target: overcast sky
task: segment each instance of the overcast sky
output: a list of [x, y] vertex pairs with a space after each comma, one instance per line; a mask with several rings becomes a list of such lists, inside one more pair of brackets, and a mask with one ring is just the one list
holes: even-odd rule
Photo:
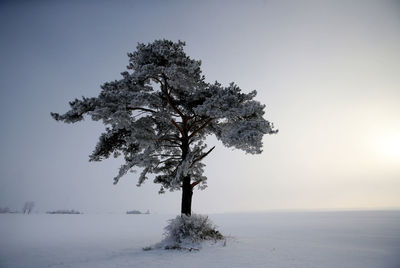
[[202, 61], [203, 72], [209, 82], [217, 80], [225, 85], [234, 80], [245, 91], [258, 90], [257, 99], [267, 105], [266, 118], [279, 128], [279, 135], [264, 137], [264, 152], [260, 155], [249, 155], [237, 150], [226, 149], [215, 139], [209, 139], [209, 145], [218, 147], [205, 160], [209, 187], [203, 191], [194, 190], [193, 212], [207, 213], [280, 209], [351, 209], [400, 208], [400, 1], [102, 1], [1, 1], [0, 6], [0, 126], [0, 206], [21, 209], [25, 201], [35, 201], [38, 212], [56, 209], [73, 209], [93, 213], [123, 212], [129, 209], [149, 210], [155, 213], [180, 213], [180, 192], [157, 194], [159, 187], [150, 181], [136, 188], [137, 174], [128, 174], [116, 185], [111, 184], [122, 160], [112, 159], [90, 164], [88, 159], [104, 127], [98, 122], [87, 120], [73, 125], [56, 122], [50, 116], [50, 112], [64, 113], [68, 108], [68, 101], [81, 96], [98, 96], [102, 82], [119, 79], [128, 62], [127, 52], [133, 52], [138, 42], [150, 42], [162, 38], [185, 41], [187, 54]]

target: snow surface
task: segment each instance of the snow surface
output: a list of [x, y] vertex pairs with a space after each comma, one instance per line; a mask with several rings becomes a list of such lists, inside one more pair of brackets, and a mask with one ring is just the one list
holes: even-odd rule
[[204, 245], [200, 251], [173, 251], [159, 250], [143, 251], [142, 248], [159, 242], [162, 238], [163, 228], [172, 215], [125, 215], [113, 214], [95, 215], [85, 214], [81, 215], [15, 214], [0, 214], [0, 268], [29, 267], [157, 267], [290, 267], [338, 267], [365, 268], [372, 267], [393, 268], [400, 267], [400, 211], [350, 211], [348, 212], [280, 212], [227, 214], [209, 215], [222, 233], [229, 236], [225, 246], [221, 243]]

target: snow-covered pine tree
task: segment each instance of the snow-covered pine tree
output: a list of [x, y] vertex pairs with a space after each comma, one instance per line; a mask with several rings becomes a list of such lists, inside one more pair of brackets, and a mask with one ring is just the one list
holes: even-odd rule
[[160, 194], [167, 189], [171, 191], [182, 189], [182, 199], [181, 214], [191, 215], [191, 204], [193, 189], [197, 184], [200, 190], [205, 188], [207, 179], [203, 174], [205, 164], [201, 162], [214, 148], [207, 148], [205, 141], [206, 136], [214, 134], [225, 146], [240, 149], [252, 154], [261, 153], [263, 135], [276, 133], [272, 124], [263, 118], [265, 105], [253, 100], [257, 92], [242, 93], [240, 88], [232, 82], [227, 88], [216, 82], [212, 84], [206, 82], [201, 70], [201, 62], [190, 58], [184, 52], [185, 43], [180, 41], [176, 43], [168, 40], [157, 40], [148, 44], [138, 44], [136, 52], [128, 53], [129, 61], [128, 70], [122, 73], [122, 79], [102, 84], [99, 97], [76, 99], [70, 102], [71, 109], [64, 114], [50, 113], [55, 120], [70, 123], [81, 121], [86, 114], [96, 121], [102, 120], [106, 127], [90, 157], [90, 161], [100, 161], [111, 156], [117, 157], [123, 155], [125, 161], [114, 180], [114, 184], [131, 169], [138, 168], [142, 170], [138, 180], [138, 186], [148, 179], [150, 174], [154, 174], [154, 182], [161, 184]]

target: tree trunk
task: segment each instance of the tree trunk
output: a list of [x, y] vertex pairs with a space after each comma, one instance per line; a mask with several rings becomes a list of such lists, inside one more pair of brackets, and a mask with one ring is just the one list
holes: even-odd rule
[[184, 215], [190, 216], [191, 214], [191, 206], [193, 191], [192, 193], [192, 188], [190, 182], [190, 176], [186, 176], [183, 180], [182, 191], [182, 197], [181, 210], [181, 214], [186, 214]]

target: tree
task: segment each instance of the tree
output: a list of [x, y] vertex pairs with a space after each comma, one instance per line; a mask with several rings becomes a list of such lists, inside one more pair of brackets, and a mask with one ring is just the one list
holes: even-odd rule
[[89, 159], [91, 161], [100, 161], [111, 156], [117, 157], [123, 155], [125, 161], [114, 180], [114, 185], [129, 171], [136, 167], [142, 169], [137, 182], [139, 186], [148, 179], [150, 174], [154, 174], [154, 182], [161, 185], [159, 193], [164, 193], [166, 189], [172, 191], [182, 189], [181, 214], [191, 215], [191, 203], [194, 185], [201, 189], [205, 189], [207, 178], [203, 175], [204, 167], [203, 160], [214, 148], [207, 148], [205, 142], [206, 136], [214, 134], [225, 146], [243, 150], [248, 153], [255, 154], [261, 153], [263, 135], [277, 133], [272, 124], [263, 118], [265, 105], [253, 100], [257, 92], [242, 93], [240, 88], [233, 83], [226, 87], [217, 82], [211, 84], [206, 82], [201, 70], [201, 62], [190, 58], [184, 52], [185, 43], [180, 41], [176, 43], [166, 40], [157, 40], [152, 43], [146, 44], [138, 43], [136, 52], [128, 53], [129, 61], [128, 70], [122, 73], [122, 79], [104, 83], [98, 97], [76, 99], [70, 102], [71, 109], [64, 114], [50, 113], [55, 120], [73, 124], [84, 119], [84, 115], [89, 115], [94, 121], [102, 120], [106, 127]]
[[0, 207], [0, 214], [6, 213], [10, 213], [12, 211], [7, 207]]
[[26, 202], [25, 202], [22, 210], [23, 214], [30, 214], [32, 211], [35, 205], [36, 204], [32, 201], [28, 201]]

